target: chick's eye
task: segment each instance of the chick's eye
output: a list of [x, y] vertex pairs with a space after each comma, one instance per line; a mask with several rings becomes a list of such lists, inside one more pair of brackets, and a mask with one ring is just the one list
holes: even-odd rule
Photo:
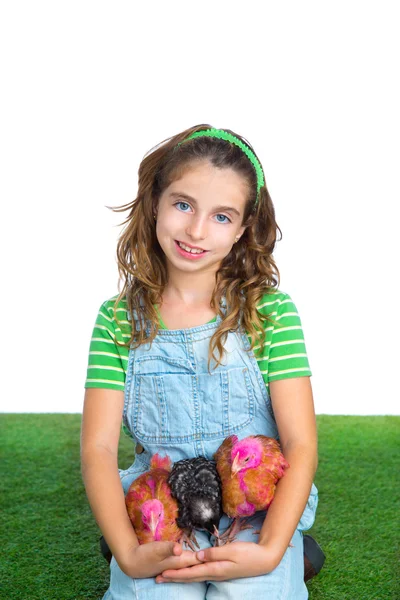
[[251, 457], [246, 457], [244, 460], [244, 462], [248, 462], [250, 458]]

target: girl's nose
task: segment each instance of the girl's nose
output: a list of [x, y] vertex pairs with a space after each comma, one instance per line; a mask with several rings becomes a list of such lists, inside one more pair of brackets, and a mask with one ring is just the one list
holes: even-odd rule
[[186, 229], [186, 234], [193, 239], [198, 240], [204, 240], [207, 236], [207, 228], [206, 219], [194, 217], [190, 222]]

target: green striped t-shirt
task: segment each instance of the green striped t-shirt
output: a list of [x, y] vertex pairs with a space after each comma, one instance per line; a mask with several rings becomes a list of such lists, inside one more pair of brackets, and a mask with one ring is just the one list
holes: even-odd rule
[[[306, 350], [301, 322], [296, 308], [289, 294], [276, 290], [263, 296], [257, 308], [262, 313], [271, 317], [275, 323], [265, 322], [266, 338], [262, 356], [255, 355], [266, 386], [269, 393], [269, 382], [277, 380], [303, 376], [311, 376]], [[126, 343], [130, 337], [130, 322], [127, 318], [127, 306], [126, 299], [121, 300], [117, 308], [118, 319], [126, 329], [123, 333], [114, 318], [113, 311], [117, 295], [101, 304], [94, 327], [89, 352], [89, 356], [85, 388], [105, 388], [124, 391], [126, 373], [128, 361], [129, 348], [116, 344], [115, 340]], [[255, 346], [252, 350], [257, 350], [260, 346]], [[163, 328], [166, 326], [160, 323]]]

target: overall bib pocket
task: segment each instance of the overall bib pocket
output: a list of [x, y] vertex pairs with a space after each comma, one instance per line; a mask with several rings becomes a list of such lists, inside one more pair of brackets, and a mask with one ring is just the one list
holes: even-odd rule
[[129, 401], [130, 405], [128, 412], [131, 429], [135, 437], [144, 442], [183, 443], [201, 438], [207, 440], [223, 437], [238, 432], [253, 420], [255, 412], [254, 392], [247, 366], [219, 367], [209, 373], [196, 372], [189, 360], [155, 355], [137, 359]]

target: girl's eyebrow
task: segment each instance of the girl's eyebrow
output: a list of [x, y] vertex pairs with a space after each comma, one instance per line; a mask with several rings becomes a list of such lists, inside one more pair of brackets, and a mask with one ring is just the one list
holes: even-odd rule
[[[196, 205], [197, 205], [197, 201], [192, 197], [184, 193], [176, 192], [171, 192], [169, 197], [176, 198], [183, 198], [191, 202]], [[236, 214], [240, 217], [240, 212], [235, 208], [227, 206], [219, 205], [215, 207], [214, 206], [213, 211], [229, 211]]]

